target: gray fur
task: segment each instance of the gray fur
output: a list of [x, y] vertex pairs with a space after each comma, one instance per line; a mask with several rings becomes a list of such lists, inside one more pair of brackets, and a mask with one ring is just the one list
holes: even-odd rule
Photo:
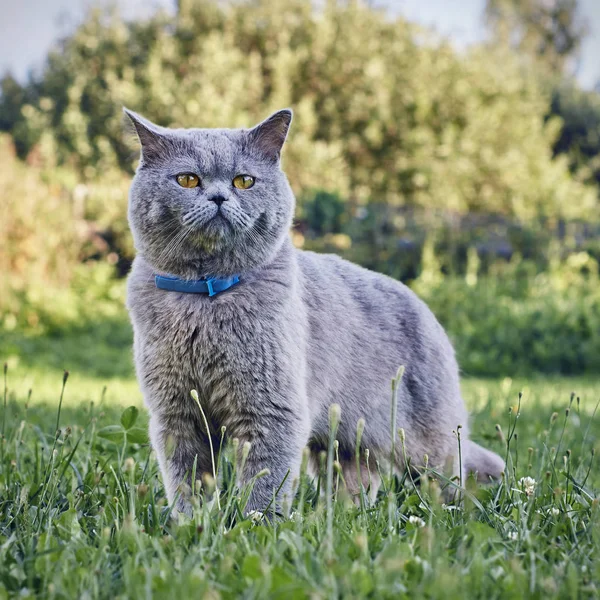
[[[128, 282], [128, 304], [134, 328], [134, 352], [138, 378], [151, 416], [150, 432], [171, 504], [179, 490], [183, 492], [177, 509], [189, 510], [184, 490], [195, 459], [198, 473], [211, 471], [208, 437], [189, 390], [197, 389], [215, 437], [225, 424], [228, 436], [252, 443], [245, 473], [247, 479], [266, 467], [271, 473], [257, 481], [247, 509], [264, 509], [289, 469], [291, 473], [281, 491], [287, 494], [300, 466], [302, 449], [308, 445], [315, 456], [327, 443], [329, 405], [339, 403], [342, 417], [338, 435], [341, 461], [352, 488], [359, 484], [353, 459], [356, 424], [360, 417], [367, 419], [362, 446], [370, 449], [372, 460], [384, 459], [390, 454], [390, 383], [401, 364], [407, 368], [400, 387], [397, 426], [405, 430], [406, 450], [413, 465], [422, 465], [426, 453], [431, 466], [452, 465], [453, 474], [458, 474], [458, 444], [454, 433], [460, 424], [464, 441], [468, 439], [468, 420], [459, 389], [458, 370], [452, 346], [429, 308], [401, 283], [338, 258], [294, 249], [288, 235], [296, 201], [278, 161], [291, 119], [291, 110], [279, 111], [252, 130], [206, 129], [175, 130], [160, 128], [127, 110], [142, 144], [142, 158], [130, 191], [129, 220], [138, 253]], [[155, 289], [153, 273], [172, 274], [189, 279], [240, 274], [240, 284], [213, 297]], [[466, 465], [484, 480], [498, 477], [505, 466], [499, 457], [470, 442], [462, 447]], [[175, 175], [190, 171], [200, 176], [202, 185], [191, 190], [177, 186]], [[254, 187], [237, 191], [231, 182], [238, 173], [257, 177]], [[217, 204], [208, 200], [217, 194], [225, 197], [219, 217]]]

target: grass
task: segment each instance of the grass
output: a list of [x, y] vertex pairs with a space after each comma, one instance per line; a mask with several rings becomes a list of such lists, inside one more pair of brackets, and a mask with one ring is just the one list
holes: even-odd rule
[[[296, 497], [280, 519], [242, 516], [248, 490], [237, 490], [232, 482], [237, 469], [230, 446], [218, 449], [216, 469], [224, 476], [217, 500], [211, 479], [198, 482], [194, 519], [171, 518], [156, 460], [146, 441], [147, 415], [134, 377], [127, 320], [120, 313], [73, 328], [58, 327], [39, 336], [10, 331], [0, 341], [1, 358], [7, 361], [6, 386], [0, 382], [2, 442], [0, 452], [0, 597], [85, 598], [372, 598], [597, 598], [600, 578], [598, 507], [600, 476], [592, 455], [600, 449], [600, 427], [593, 417], [600, 394], [600, 379], [536, 378], [525, 380], [464, 378], [463, 395], [473, 414], [473, 438], [508, 457], [509, 468], [502, 484], [482, 489], [467, 481], [464, 502], [446, 506], [431, 472], [422, 474], [420, 484], [389, 477], [382, 464], [383, 489], [373, 503], [365, 495], [358, 507], [347, 497], [341, 476], [336, 469], [333, 437], [318, 480], [301, 479]], [[63, 388], [63, 367], [71, 370]], [[318, 490], [332, 490], [325, 497]]]
[[[468, 481], [464, 504], [444, 505], [432, 474], [423, 474], [419, 486], [384, 476], [384, 489], [373, 504], [365, 497], [359, 508], [348, 499], [336, 469], [325, 469], [316, 483], [303, 477], [294, 503], [285, 510], [285, 516], [271, 522], [259, 516], [242, 517], [247, 490], [237, 490], [232, 483], [236, 465], [229, 450], [220, 451], [218, 467], [225, 476], [218, 504], [209, 479], [200, 484], [194, 519], [170, 517], [156, 461], [145, 441], [145, 416], [132, 375], [108, 381], [106, 391], [100, 376], [71, 374], [61, 399], [62, 377], [56, 369], [31, 369], [24, 361], [8, 369], [3, 422], [5, 433], [0, 464], [0, 597], [89, 598], [235, 598], [465, 598], [574, 598], [597, 597], [600, 566], [596, 557], [600, 535], [597, 494], [600, 478], [591, 455], [600, 448], [600, 428], [592, 417], [600, 391], [600, 381], [557, 379], [525, 382], [466, 380], [463, 392], [474, 412], [473, 437], [510, 457], [506, 480], [492, 488], [478, 488]], [[316, 487], [333, 490], [329, 502], [317, 494]], [[518, 408], [518, 391], [526, 389]]]

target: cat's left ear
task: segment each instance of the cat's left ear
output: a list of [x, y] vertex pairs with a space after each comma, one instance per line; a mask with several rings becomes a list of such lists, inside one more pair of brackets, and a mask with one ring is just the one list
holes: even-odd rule
[[289, 128], [292, 120], [293, 114], [291, 109], [284, 109], [275, 113], [249, 131], [249, 136], [251, 144], [260, 151], [263, 155], [271, 160], [275, 161], [279, 160], [282, 147], [286, 139]]

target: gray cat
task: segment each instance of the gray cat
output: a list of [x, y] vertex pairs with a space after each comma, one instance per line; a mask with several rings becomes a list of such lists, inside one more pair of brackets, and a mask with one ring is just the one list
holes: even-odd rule
[[[141, 160], [130, 191], [129, 220], [137, 253], [128, 282], [128, 305], [134, 329], [134, 351], [137, 374], [150, 415], [150, 436], [160, 464], [170, 504], [178, 497], [176, 509], [189, 513], [189, 477], [196, 459], [196, 473], [212, 472], [206, 428], [189, 390], [196, 389], [216, 440], [223, 425], [228, 437], [252, 442], [244, 473], [248, 479], [266, 467], [270, 473], [256, 481], [247, 509], [264, 510], [289, 470], [279, 495], [288, 494], [300, 467], [303, 449], [308, 445], [315, 460], [328, 440], [328, 409], [333, 402], [342, 406], [338, 436], [340, 461], [349, 491], [356, 494], [360, 485], [354, 457], [357, 420], [367, 419], [361, 447], [369, 449], [373, 462], [390, 456], [390, 383], [401, 364], [406, 367], [398, 392], [397, 427], [405, 430], [405, 450], [413, 465], [422, 466], [426, 454], [430, 466], [459, 475], [457, 426], [462, 425], [462, 475], [476, 471], [481, 482], [500, 477], [505, 465], [499, 457], [468, 440], [468, 420], [459, 388], [459, 378], [453, 348], [439, 323], [424, 303], [403, 284], [330, 255], [295, 250], [288, 235], [296, 202], [280, 163], [280, 155], [292, 118], [291, 110], [281, 110], [252, 129], [168, 129], [157, 126], [126, 109], [142, 144]], [[404, 462], [400, 441], [396, 450], [399, 464]], [[371, 467], [373, 492], [378, 485]], [[366, 469], [363, 461], [362, 478], [366, 485]]]

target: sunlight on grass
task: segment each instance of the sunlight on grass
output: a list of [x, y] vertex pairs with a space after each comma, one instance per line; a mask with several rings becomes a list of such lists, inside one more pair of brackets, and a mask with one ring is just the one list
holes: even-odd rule
[[[524, 410], [544, 408], [550, 410], [565, 409], [572, 393], [580, 397], [580, 411], [591, 416], [600, 398], [600, 380], [592, 377], [581, 377], [539, 376], [528, 379], [498, 379], [462, 378], [463, 395], [469, 410], [476, 412], [485, 410], [489, 416], [497, 420], [503, 418], [508, 408], [516, 404], [519, 392], [523, 393], [522, 406]], [[142, 396], [134, 376], [126, 377], [97, 377], [71, 370], [64, 400], [65, 405], [75, 406], [92, 402], [97, 403], [102, 399], [105, 404], [124, 407], [132, 405], [143, 407]], [[61, 386], [63, 371], [55, 368], [41, 367], [29, 367], [19, 364], [12, 368], [9, 363], [10, 384], [9, 389], [12, 399], [23, 403], [32, 389], [31, 404], [42, 403], [51, 405], [57, 403]]]
[[489, 406], [489, 414], [495, 418], [501, 418], [509, 407], [517, 404], [518, 394], [522, 393], [522, 408], [526, 410], [531, 407], [536, 411], [540, 408], [556, 410], [564, 409], [568, 406], [571, 394], [580, 398], [580, 410], [584, 413], [589, 415], [593, 413], [600, 398], [600, 379], [591, 377], [575, 377], [543, 376], [539, 375], [528, 379], [521, 378], [517, 379], [506, 378], [500, 379], [479, 379], [463, 378], [461, 386], [466, 403], [470, 410], [479, 411]]
[[[70, 373], [64, 396], [64, 406], [70, 406], [74, 407], [87, 405], [91, 402], [124, 407], [132, 405], [142, 407], [142, 396], [135, 378], [129, 377], [100, 378], [87, 376], [75, 371]], [[17, 367], [9, 370], [9, 388], [10, 398], [20, 403], [25, 402], [31, 389], [30, 405], [40, 404], [57, 405], [61, 388], [63, 374], [61, 370], [50, 368], [39, 368]]]

